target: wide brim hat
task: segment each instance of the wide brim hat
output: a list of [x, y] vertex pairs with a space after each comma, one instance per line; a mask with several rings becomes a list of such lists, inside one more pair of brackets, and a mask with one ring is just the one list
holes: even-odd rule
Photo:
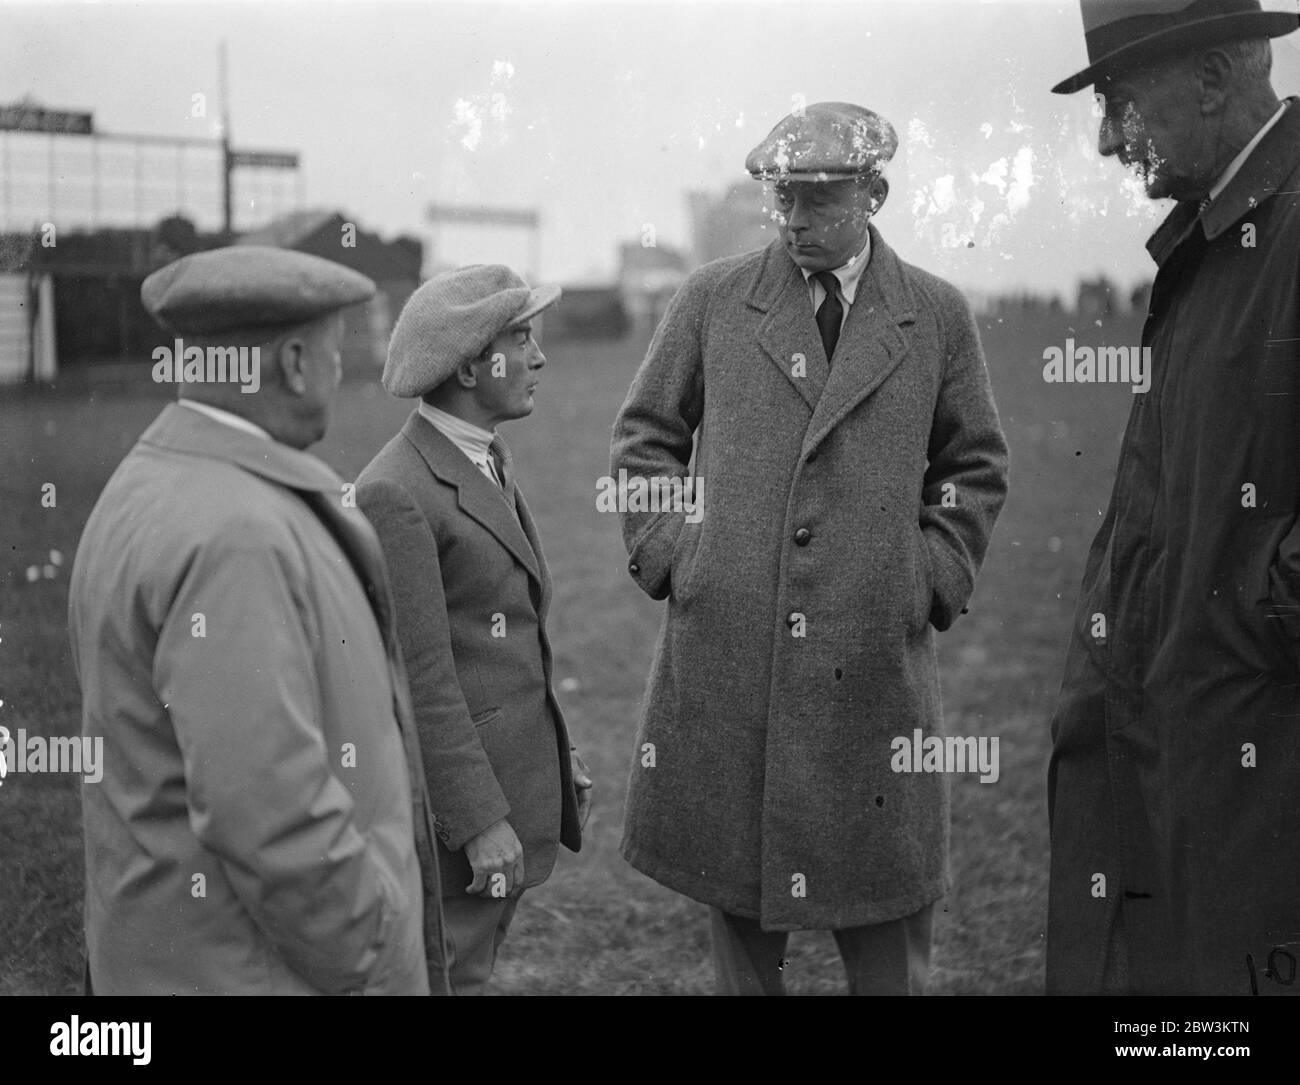
[[390, 341], [382, 381], [384, 388], [398, 398], [420, 397], [450, 378], [461, 363], [480, 356], [498, 335], [512, 326], [528, 321], [558, 300], [562, 290], [553, 284], [532, 288], [514, 271], [503, 265], [472, 265], [438, 275], [421, 285], [407, 300], [395, 325]]
[[755, 179], [777, 182], [825, 182], [870, 178], [879, 174], [897, 151], [898, 140], [895, 130], [887, 120], [865, 107], [843, 102], [813, 103], [783, 118], [746, 158], [745, 168]]
[[1258, 0], [1136, 0], [1081, 0], [1089, 66], [1051, 88], [1054, 94], [1071, 94], [1119, 70], [1135, 66], [1146, 60], [1225, 41], [1247, 38], [1274, 38], [1290, 33], [1300, 27], [1300, 14], [1263, 11]]

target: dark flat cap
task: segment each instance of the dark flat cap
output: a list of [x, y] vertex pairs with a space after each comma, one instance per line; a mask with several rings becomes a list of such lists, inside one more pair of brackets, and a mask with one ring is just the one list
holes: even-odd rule
[[258, 246], [233, 246], [192, 254], [155, 271], [142, 283], [141, 298], [145, 308], [168, 332], [207, 336], [253, 329], [268, 329], [305, 323], [374, 296], [377, 288], [371, 279], [332, 261], [284, 249]]
[[887, 120], [866, 108], [843, 102], [814, 103], [784, 118], [746, 158], [746, 169], [754, 177], [765, 180], [806, 181], [832, 181], [874, 176], [879, 173], [897, 151], [898, 141], [895, 131]]
[[561, 292], [558, 286], [531, 287], [514, 271], [505, 265], [471, 265], [436, 276], [420, 286], [407, 301], [394, 327], [382, 380], [384, 387], [393, 395], [404, 398], [421, 396], [452, 376], [460, 363], [478, 357], [499, 334], [516, 324], [523, 323], [557, 301]]

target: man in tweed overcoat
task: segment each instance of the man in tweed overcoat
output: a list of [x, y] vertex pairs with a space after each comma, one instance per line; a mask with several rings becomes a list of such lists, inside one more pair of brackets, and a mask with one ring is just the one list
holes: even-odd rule
[[899, 260], [869, 221], [889, 192], [881, 170], [898, 144], [889, 122], [858, 106], [822, 102], [782, 121], [746, 161], [751, 175], [775, 182], [780, 234], [765, 250], [709, 263], [688, 277], [664, 316], [613, 429], [612, 472], [635, 494], [638, 479], [701, 478], [707, 498], [699, 508], [644, 511], [646, 501], [626, 500], [622, 523], [632, 577], [652, 598], [669, 600], [644, 706], [630, 784], [623, 853], [633, 866], [669, 887], [711, 906], [715, 970], [722, 993], [779, 993], [787, 931], [833, 930], [855, 994], [920, 992], [929, 971], [931, 906], [947, 889], [948, 788], [943, 773], [896, 772], [895, 739], [943, 733], [933, 629], [945, 630], [965, 608], [1006, 491], [1007, 453], [970, 307], [954, 287]]

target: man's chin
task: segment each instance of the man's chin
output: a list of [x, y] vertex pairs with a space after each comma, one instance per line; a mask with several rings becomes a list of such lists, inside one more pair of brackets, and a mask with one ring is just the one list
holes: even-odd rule
[[1162, 178], [1152, 178], [1144, 180], [1144, 186], [1147, 197], [1152, 200], [1159, 200], [1169, 198], [1172, 194], [1170, 191], [1168, 183]]
[[1133, 177], [1143, 186], [1145, 194], [1149, 199], [1158, 200], [1169, 198], [1175, 194], [1171, 190], [1171, 182], [1168, 178], [1146, 166], [1136, 165], [1131, 168]]
[[800, 247], [787, 243], [786, 248], [794, 263], [803, 270], [813, 273], [829, 269], [832, 265], [827, 262], [825, 255], [820, 248], [801, 249]]

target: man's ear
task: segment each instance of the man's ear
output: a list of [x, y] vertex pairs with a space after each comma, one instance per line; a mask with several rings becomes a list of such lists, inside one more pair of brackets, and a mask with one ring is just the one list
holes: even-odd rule
[[459, 363], [455, 371], [455, 376], [458, 383], [462, 388], [472, 389], [478, 385], [478, 376], [474, 366], [477, 359], [468, 359]]
[[871, 214], [875, 215], [885, 203], [889, 192], [889, 182], [882, 176], [876, 176], [869, 185], [870, 198], [869, 205]]
[[1222, 49], [1214, 48], [1200, 55], [1195, 67], [1195, 74], [1199, 83], [1200, 95], [1200, 112], [1204, 115], [1218, 114], [1224, 110], [1232, 75], [1233, 60]]
[[304, 364], [306, 356], [305, 344], [302, 338], [295, 334], [281, 340], [272, 347], [275, 352], [277, 370], [284, 388], [294, 395], [302, 395], [306, 392], [308, 385]]

